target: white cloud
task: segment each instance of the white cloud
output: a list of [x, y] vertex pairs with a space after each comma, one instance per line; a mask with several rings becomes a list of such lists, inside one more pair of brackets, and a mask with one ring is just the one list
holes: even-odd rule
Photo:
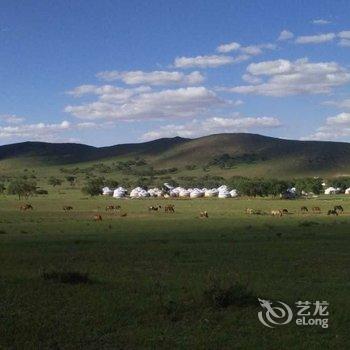
[[3, 121], [8, 124], [19, 124], [25, 121], [25, 119], [24, 117], [20, 117], [16, 115], [0, 115], [0, 121]]
[[346, 113], [344, 112], [335, 116], [327, 118], [326, 123], [328, 125], [335, 125], [333, 124], [342, 125], [346, 125], [350, 127], [350, 113]]
[[339, 46], [344, 47], [350, 47], [350, 40], [348, 39], [341, 39], [338, 43]]
[[173, 71], [154, 71], [150, 72], [136, 71], [118, 72], [120, 71], [105, 71], [97, 74], [97, 77], [103, 80], [107, 81], [111, 81], [120, 80], [129, 85], [164, 85], [175, 84], [196, 85], [204, 81], [204, 76], [200, 72], [196, 71], [189, 74], [185, 74], [181, 72]]
[[134, 92], [129, 96], [121, 98], [118, 90], [115, 96], [113, 89], [107, 89], [112, 91], [111, 94], [104, 94], [105, 89], [101, 87], [96, 89], [98, 97], [96, 101], [75, 106], [71, 105], [66, 107], [65, 111], [79, 118], [91, 120], [97, 119], [118, 120], [162, 119], [178, 117], [192, 117], [199, 113], [204, 113], [210, 109], [225, 103], [212, 91], [204, 87], [192, 87], [146, 92]]
[[316, 44], [328, 42], [332, 41], [336, 38], [336, 34], [334, 33], [326, 33], [322, 34], [306, 36], [300, 36], [294, 41], [298, 44]]
[[47, 124], [43, 123], [31, 124], [23, 124], [15, 126], [0, 126], [0, 138], [21, 138], [33, 140], [46, 139], [50, 137], [50, 135], [55, 134], [58, 132], [66, 131], [71, 128], [71, 124], [67, 121], [63, 121], [58, 124]]
[[349, 98], [338, 101], [324, 101], [323, 104], [325, 105], [336, 106], [337, 108], [346, 109], [350, 109], [350, 98]]
[[[253, 85], [248, 85], [238, 86], [231, 88], [225, 88], [225, 91], [247, 94], [254, 94], [270, 96], [283, 96], [299, 94], [319, 94], [331, 92], [334, 87], [346, 84], [350, 81], [350, 73], [344, 68], [339, 65], [335, 62], [320, 62], [314, 63], [310, 62], [306, 59], [300, 59], [293, 62], [291, 61], [279, 59], [277, 60], [250, 64], [247, 68], [248, 73], [252, 76], [265, 77], [263, 82]], [[243, 79], [247, 79], [246, 75]]]
[[277, 40], [279, 41], [283, 41], [291, 39], [295, 36], [294, 35], [291, 31], [287, 30], [282, 30]]
[[317, 129], [316, 132], [306, 137], [301, 138], [307, 140], [337, 140], [346, 138], [350, 137], [350, 113], [343, 112], [335, 116], [327, 118], [325, 124]]
[[244, 74], [242, 77], [243, 80], [248, 83], [253, 84], [258, 84], [262, 82], [262, 79], [260, 77], [254, 76], [250, 74]]
[[214, 117], [201, 120], [193, 120], [188, 123], [179, 125], [173, 124], [162, 126], [156, 130], [150, 131], [142, 135], [142, 139], [149, 140], [165, 137], [172, 137], [176, 136], [187, 137], [197, 137], [210, 134], [217, 133], [240, 132], [246, 132], [252, 129], [269, 128], [275, 128], [281, 126], [281, 122], [275, 117], [245, 117], [237, 115], [238, 116], [230, 118], [228, 117]]
[[237, 50], [242, 46], [239, 43], [235, 42], [230, 42], [232, 43], [224, 44], [223, 44], [217, 47], [217, 51], [221, 53], [226, 53]]
[[331, 21], [323, 19], [315, 19], [311, 22], [314, 24], [319, 25], [323, 25], [330, 24], [331, 22]]
[[342, 31], [338, 33], [338, 37], [342, 39], [350, 39], [350, 31]]
[[207, 56], [185, 57], [176, 57], [174, 63], [175, 67], [180, 68], [185, 68], [198, 67], [202, 68], [211, 67], [216, 67], [224, 65], [231, 64], [235, 63], [235, 59], [233, 57], [222, 55], [207, 55]]

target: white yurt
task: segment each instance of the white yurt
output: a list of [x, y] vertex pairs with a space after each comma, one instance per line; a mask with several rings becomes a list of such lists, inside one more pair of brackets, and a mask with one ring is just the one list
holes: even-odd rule
[[327, 188], [326, 188], [324, 192], [326, 195], [330, 195], [335, 194], [337, 193], [337, 189], [333, 187], [329, 187]]
[[234, 189], [230, 191], [230, 195], [233, 199], [234, 198], [238, 197], [238, 191], [235, 189]]
[[218, 196], [218, 198], [229, 198], [231, 197], [230, 192], [226, 190], [227, 191], [221, 190], [223, 191], [219, 191]]
[[158, 188], [152, 188], [147, 191], [151, 197], [160, 197], [164, 194], [162, 190]]
[[171, 190], [170, 191], [169, 193], [170, 197], [179, 197], [179, 194], [182, 189], [181, 187], [177, 187]]
[[118, 188], [114, 190], [113, 195], [114, 198], [122, 198], [126, 196], [127, 192], [127, 190], [122, 187], [118, 187]]
[[350, 194], [350, 188], [348, 188], [345, 190], [345, 194]]
[[214, 189], [207, 189], [204, 194], [206, 198], [207, 197], [217, 197], [219, 192], [216, 188], [212, 188]]
[[138, 198], [142, 196], [140, 194], [146, 192], [148, 192], [143, 189], [144, 188], [139, 187], [135, 187], [137, 188], [132, 189], [130, 193], [130, 198]]
[[197, 188], [194, 188], [190, 193], [190, 198], [199, 198], [204, 196], [204, 192], [201, 190]]
[[190, 191], [185, 189], [181, 189], [179, 193], [179, 197], [184, 198], [189, 197], [190, 195]]
[[102, 187], [102, 194], [106, 196], [113, 195], [113, 190], [108, 187], [104, 187], [103, 189]]

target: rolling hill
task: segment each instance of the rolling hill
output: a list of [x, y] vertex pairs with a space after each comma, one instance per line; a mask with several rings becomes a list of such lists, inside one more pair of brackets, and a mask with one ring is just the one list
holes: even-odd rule
[[18, 167], [38, 166], [42, 167], [70, 165], [80, 165], [90, 162], [107, 162], [138, 157], [147, 160], [147, 163], [157, 168], [177, 167], [182, 170], [187, 165], [207, 166], [209, 172], [231, 175], [260, 176], [304, 176], [341, 175], [350, 174], [350, 143], [311, 141], [301, 141], [273, 138], [255, 134], [239, 133], [235, 134], [221, 134], [211, 135], [194, 139], [176, 138], [165, 138], [143, 143], [125, 144], [106, 147], [96, 147], [80, 144], [67, 143], [63, 144], [36, 142], [27, 142], [0, 146], [0, 171], [6, 169], [11, 162]]

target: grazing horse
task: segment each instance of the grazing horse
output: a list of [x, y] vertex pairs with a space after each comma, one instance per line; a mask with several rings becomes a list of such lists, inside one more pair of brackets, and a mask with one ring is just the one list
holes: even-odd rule
[[63, 210], [66, 211], [74, 210], [73, 209], [73, 207], [71, 206], [63, 206]]
[[289, 213], [288, 209], [284, 208], [282, 210], [282, 214], [289, 214]]
[[30, 204], [23, 204], [25, 205], [21, 205], [19, 209], [22, 211], [33, 210], [33, 206]]
[[308, 208], [306, 206], [302, 206], [301, 208], [301, 212], [303, 213], [308, 212]]
[[314, 213], [321, 213], [321, 211], [320, 207], [313, 207], [312, 210]]
[[271, 213], [272, 216], [282, 216], [283, 214], [281, 210], [272, 210]]
[[336, 205], [335, 207], [334, 205], [334, 210], [338, 212], [339, 214], [339, 212], [343, 213], [344, 211], [343, 207], [340, 205]]
[[208, 212], [206, 211], [202, 211], [204, 212], [200, 212], [200, 218], [208, 218], [209, 216], [208, 217]]
[[261, 210], [258, 210], [250, 208], [246, 208], [246, 210], [245, 210], [247, 214], [252, 215], [261, 215], [263, 214]]
[[157, 211], [162, 208], [161, 207], [160, 205], [159, 205], [157, 206], [151, 206], [147, 209], [150, 211]]
[[175, 206], [173, 204], [169, 204], [165, 206], [165, 212], [169, 212], [174, 213], [175, 211]]
[[98, 215], [94, 215], [93, 220], [96, 221], [102, 221], [102, 217], [99, 213]]
[[338, 216], [338, 212], [337, 211], [333, 209], [334, 210], [329, 210], [327, 214], [328, 215], [333, 215]]

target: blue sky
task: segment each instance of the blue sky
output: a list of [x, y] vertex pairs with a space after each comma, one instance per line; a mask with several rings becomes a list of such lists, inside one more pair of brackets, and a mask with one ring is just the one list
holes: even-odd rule
[[350, 22], [350, 1], [148, 1], [29, 1], [3, 0], [0, 15], [0, 144], [31, 140], [58, 142], [75, 141], [99, 146], [176, 136], [193, 137], [222, 132], [250, 132], [295, 139], [350, 141]]

